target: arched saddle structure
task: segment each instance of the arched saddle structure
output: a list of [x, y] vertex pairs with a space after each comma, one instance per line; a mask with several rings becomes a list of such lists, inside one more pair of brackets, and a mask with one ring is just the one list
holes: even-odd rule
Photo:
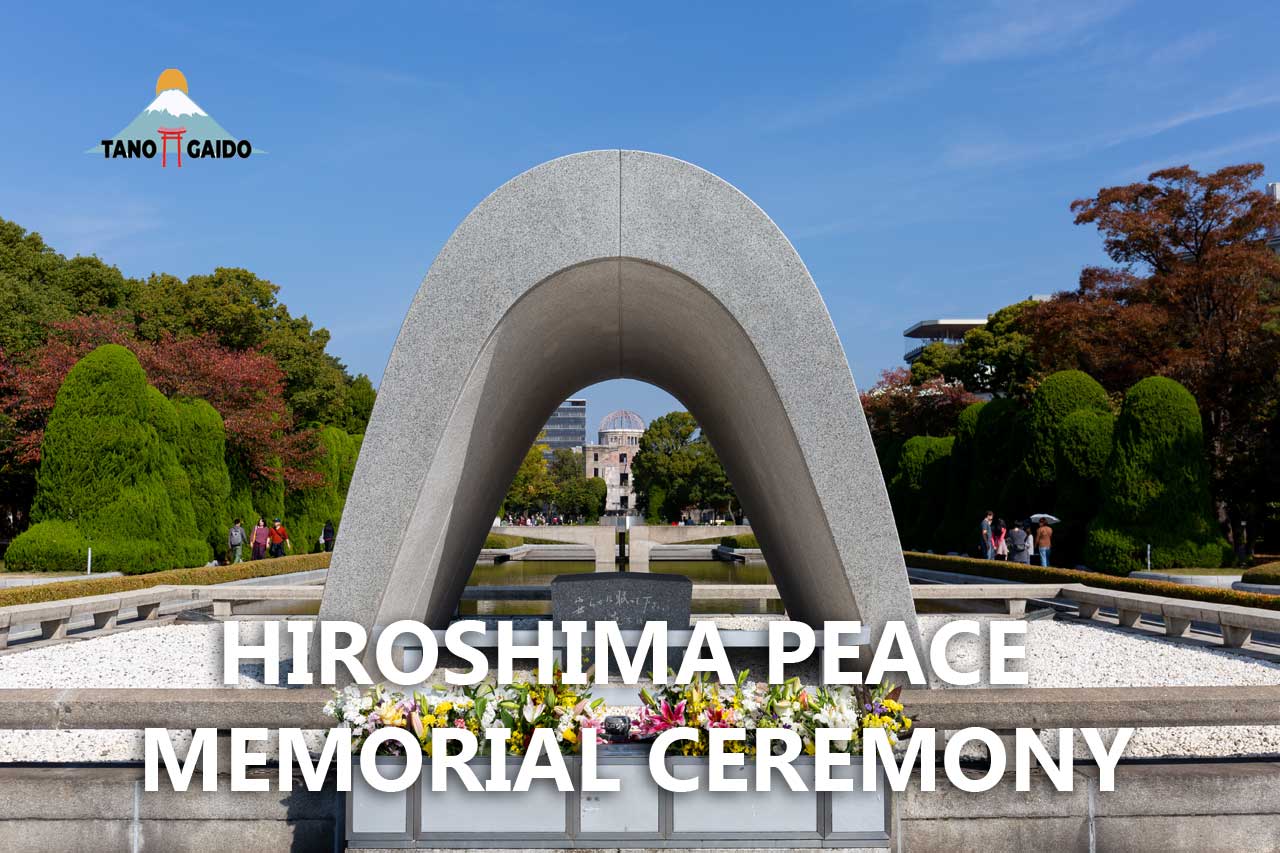
[[886, 490], [848, 363], [820, 294], [795, 249], [765, 213], [729, 183], [687, 162], [649, 153], [611, 150], [576, 154], [545, 163], [507, 182], [477, 206], [447, 241], [413, 300], [386, 368], [351, 485], [319, 617], [357, 621], [373, 632], [398, 619], [416, 619], [442, 628], [450, 620], [507, 485], [552, 410], [572, 392], [602, 380], [624, 377], [650, 382], [679, 398], [709, 434], [747, 512], [790, 616], [819, 626], [823, 620], [862, 619], [876, 637], [887, 620], [905, 620], [919, 646], [914, 609]]

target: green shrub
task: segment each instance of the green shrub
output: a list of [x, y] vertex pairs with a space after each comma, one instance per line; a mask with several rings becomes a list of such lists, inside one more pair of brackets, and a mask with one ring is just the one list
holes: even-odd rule
[[1103, 499], [1098, 515], [1090, 526], [1084, 561], [1094, 568], [1122, 575], [1145, 566], [1145, 545], [1152, 545], [1151, 568], [1190, 566], [1219, 566], [1231, 557], [1229, 547], [1218, 531], [1212, 516], [1201, 420], [1196, 401], [1182, 385], [1164, 377], [1150, 377], [1135, 384], [1128, 392], [1114, 430], [1114, 440], [1102, 488]]
[[895, 475], [888, 488], [900, 537], [904, 542], [927, 547], [940, 521], [945, 504], [949, 458], [955, 439], [951, 437], [914, 436], [905, 442], [900, 453]]
[[1116, 576], [1086, 571], [1044, 567], [1007, 562], [912, 552], [903, 552], [908, 567], [942, 571], [1028, 583], [1081, 583], [1090, 586], [1153, 595], [1274, 610], [1280, 610], [1280, 597], [1267, 594], [1241, 592], [1227, 589]]
[[728, 548], [741, 549], [761, 549], [755, 534], [742, 534], [738, 535], [721, 537], [719, 541], [721, 546]]
[[974, 551], [980, 544], [979, 523], [988, 506], [982, 505], [982, 497], [973, 490], [975, 469], [985, 460], [977, 441], [979, 417], [987, 402], [969, 404], [959, 415], [948, 466], [946, 500], [943, 520], [934, 538], [935, 544], [945, 550]]
[[274, 461], [271, 473], [267, 476], [250, 475], [247, 479], [249, 501], [259, 515], [270, 525], [275, 518], [285, 518], [285, 489], [281, 464], [279, 459]]
[[291, 556], [240, 563], [236, 565], [177, 569], [123, 577], [93, 578], [4, 589], [0, 589], [0, 607], [47, 602], [85, 596], [117, 593], [165, 585], [207, 585], [328, 568], [331, 554]]
[[1057, 479], [1057, 499], [1052, 505], [1052, 511], [1063, 518], [1063, 523], [1055, 525], [1053, 545], [1054, 560], [1071, 566], [1082, 560], [1089, 522], [1097, 512], [1101, 499], [1101, 488], [1112, 446], [1115, 417], [1113, 413], [1081, 408], [1064, 418], [1057, 431], [1056, 463]]
[[1061, 429], [1069, 416], [1080, 411], [1110, 415], [1111, 409], [1110, 400], [1104, 388], [1086, 373], [1076, 370], [1058, 371], [1045, 378], [1037, 388], [1032, 398], [1025, 422], [1028, 433], [1026, 440], [1027, 451], [1023, 457], [1021, 466], [1029, 484], [1037, 493], [1034, 497], [1051, 506], [1054, 500], [1053, 487], [1058, 478], [1057, 461]]
[[997, 515], [1013, 510], [1001, 501], [1010, 475], [1018, 460], [1013, 448], [1019, 443], [1021, 432], [1021, 404], [1012, 398], [997, 398], [990, 401], [978, 411], [974, 435], [975, 449], [971, 474], [971, 498], [979, 513], [969, 521], [975, 532], [985, 509], [997, 509]]
[[323, 549], [319, 542], [326, 521], [332, 522], [336, 530], [339, 526], [348, 488], [360, 446], [361, 436], [351, 436], [341, 429], [330, 426], [320, 430], [318, 438], [322, 451], [316, 466], [323, 476], [323, 482], [317, 487], [292, 491], [286, 494], [284, 501], [284, 522], [290, 533], [293, 546], [298, 553], [313, 553]]
[[232, 518], [242, 518], [246, 530], [252, 529], [259, 517], [269, 520], [265, 514], [257, 509], [254, 504], [250, 478], [243, 460], [234, 454], [228, 454], [226, 458], [229, 476], [230, 488], [228, 515]]
[[230, 513], [230, 478], [226, 461], [226, 437], [222, 418], [208, 402], [196, 399], [178, 399], [173, 402], [179, 425], [178, 458], [191, 483], [191, 502], [197, 529], [214, 554], [223, 554], [227, 548], [227, 536], [232, 519]]
[[87, 556], [87, 543], [74, 523], [55, 520], [39, 522], [19, 534], [10, 545], [6, 553], [5, 567], [7, 571], [62, 571], [85, 568]]
[[1261, 584], [1280, 585], [1280, 560], [1255, 566], [1245, 571], [1242, 577], [1242, 582]]
[[[59, 390], [46, 427], [31, 520], [71, 522], [108, 565], [119, 570], [145, 571], [177, 565], [199, 565], [207, 562], [212, 552], [196, 529], [189, 479], [178, 460], [179, 420], [172, 404], [149, 384], [135, 356], [123, 346], [105, 345], [84, 356], [69, 372]], [[8, 563], [15, 570], [27, 570], [22, 548]], [[79, 559], [61, 568], [74, 571], [84, 565]]]

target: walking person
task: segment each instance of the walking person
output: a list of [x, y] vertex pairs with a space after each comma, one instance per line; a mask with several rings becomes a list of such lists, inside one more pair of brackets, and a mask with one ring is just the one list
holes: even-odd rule
[[1017, 524], [1008, 532], [1008, 554], [1010, 561], [1025, 564], [1030, 564], [1030, 556], [1031, 538], [1027, 531], [1022, 524]]
[[265, 555], [268, 547], [269, 533], [268, 528], [265, 523], [264, 519], [260, 517], [252, 532], [251, 547], [251, 558], [256, 561], [262, 559]]
[[269, 553], [272, 558], [284, 557], [286, 548], [292, 549], [288, 531], [279, 518], [275, 518], [272, 525], [268, 530], [269, 546]]
[[242, 525], [242, 519], [236, 518], [228, 533], [228, 563], [233, 565], [242, 561], [242, 548], [246, 538], [246, 535]]
[[980, 528], [982, 552], [986, 560], [990, 560], [994, 559], [995, 551], [992, 533], [992, 529], [994, 518], [994, 512], [988, 509], [981, 523]]
[[1035, 533], [1035, 543], [1040, 559], [1040, 565], [1043, 567], [1048, 567], [1052, 542], [1053, 531], [1047, 520], [1041, 519]]
[[325, 552], [332, 552], [335, 536], [335, 529], [331, 520], [327, 520], [324, 525], [321, 539], [323, 546]]
[[1007, 529], [1003, 519], [996, 519], [992, 532], [993, 546], [993, 558], [1000, 560], [1007, 560], [1009, 555], [1008, 543], [1006, 539]]

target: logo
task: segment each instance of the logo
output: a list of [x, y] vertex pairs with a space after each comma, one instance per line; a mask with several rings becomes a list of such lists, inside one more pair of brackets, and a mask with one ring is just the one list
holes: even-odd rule
[[183, 154], [190, 160], [249, 158], [254, 150], [249, 140], [235, 138], [189, 97], [187, 80], [179, 69], [169, 68], [160, 73], [155, 86], [156, 98], [121, 131], [112, 138], [101, 140], [100, 147], [91, 148], [88, 153], [102, 152], [104, 159], [154, 159], [158, 153], [162, 168], [167, 168], [169, 158], [174, 157], [179, 168], [183, 165]]

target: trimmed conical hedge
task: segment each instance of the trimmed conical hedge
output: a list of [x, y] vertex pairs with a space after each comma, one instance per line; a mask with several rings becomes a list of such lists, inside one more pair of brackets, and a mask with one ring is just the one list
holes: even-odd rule
[[988, 402], [976, 402], [966, 407], [959, 415], [948, 470], [947, 497], [943, 520], [935, 537], [935, 544], [969, 553], [980, 546], [979, 520], [987, 507], [983, 505], [983, 496], [975, 492], [975, 470], [983, 459], [978, 442], [978, 426], [981, 413]]
[[1115, 417], [1111, 412], [1091, 409], [1080, 409], [1068, 415], [1058, 427], [1056, 448], [1057, 498], [1050, 509], [1064, 521], [1055, 527], [1053, 545], [1054, 560], [1059, 565], [1074, 566], [1082, 560], [1087, 529], [1101, 502], [1103, 481], [1112, 448]]
[[307, 553], [319, 550], [319, 540], [326, 521], [331, 521], [336, 529], [339, 524], [362, 436], [351, 436], [339, 428], [330, 426], [320, 430], [319, 439], [323, 452], [318, 465], [324, 476], [323, 486], [291, 492], [286, 496], [284, 521], [290, 532], [295, 553]]
[[94, 550], [94, 568], [132, 573], [204, 564], [213, 553], [197, 531], [189, 480], [178, 459], [179, 421], [172, 404], [150, 385], [136, 357], [125, 347], [107, 344], [91, 352], [72, 368], [60, 389], [45, 429], [32, 518], [36, 524], [15, 539], [6, 555], [6, 566], [15, 570], [76, 570], [84, 567], [71, 528]]
[[1187, 566], [1219, 566], [1231, 554], [1212, 517], [1207, 465], [1204, 453], [1202, 423], [1195, 399], [1182, 385], [1165, 377], [1150, 377], [1135, 384], [1127, 394], [1114, 430], [1114, 439], [1102, 486], [1103, 504], [1089, 531], [1085, 559], [1090, 568], [1124, 574], [1144, 566], [1146, 545], [1152, 545], [1152, 568]]
[[231, 485], [226, 462], [226, 436], [222, 418], [209, 403], [198, 399], [178, 399], [173, 401], [179, 427], [178, 458], [190, 481], [192, 506], [197, 529], [216, 555], [224, 553], [227, 547], [227, 534], [231, 523], [230, 504]]
[[951, 437], [914, 436], [902, 444], [895, 475], [888, 485], [900, 538], [905, 546], [928, 542], [939, 525], [945, 503], [949, 460], [955, 439]]
[[1059, 433], [1068, 416], [1078, 411], [1086, 411], [1111, 414], [1111, 402], [1104, 388], [1086, 373], [1075, 369], [1050, 374], [1037, 388], [1033, 395], [1027, 417], [1028, 439], [1028, 451], [1023, 460], [1023, 469], [1031, 487], [1038, 491], [1052, 490], [1058, 477], [1056, 448], [1060, 439]]

